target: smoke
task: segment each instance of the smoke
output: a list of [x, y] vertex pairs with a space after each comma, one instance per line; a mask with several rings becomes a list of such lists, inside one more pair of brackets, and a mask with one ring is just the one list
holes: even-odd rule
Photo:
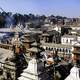
[[5, 22], [5, 27], [9, 28], [12, 27], [13, 27], [14, 19], [11, 15], [6, 15]]

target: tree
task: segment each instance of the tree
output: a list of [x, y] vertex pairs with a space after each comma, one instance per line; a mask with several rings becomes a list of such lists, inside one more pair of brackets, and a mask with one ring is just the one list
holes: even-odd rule
[[24, 20], [24, 16], [21, 14], [17, 13], [13, 15], [15, 23], [16, 26], [18, 23], [23, 24]]
[[45, 14], [44, 16], [43, 14], [41, 17], [40, 15], [40, 19], [44, 21], [46, 18]]
[[30, 20], [30, 16], [26, 14], [24, 14], [24, 22], [28, 22]]
[[5, 21], [3, 16], [1, 14], [0, 17], [0, 28], [3, 28], [5, 25]]

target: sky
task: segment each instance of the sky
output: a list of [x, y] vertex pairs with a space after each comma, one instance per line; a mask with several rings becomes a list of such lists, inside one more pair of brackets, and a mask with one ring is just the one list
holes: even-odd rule
[[6, 12], [10, 12], [8, 11], [15, 13], [29, 14], [30, 13], [42, 15], [44, 14], [47, 15], [52, 15], [52, 14], [56, 16], [57, 15], [59, 15], [69, 17], [79, 17], [80, 15], [80, 0], [0, 0], [0, 7], [2, 7]]

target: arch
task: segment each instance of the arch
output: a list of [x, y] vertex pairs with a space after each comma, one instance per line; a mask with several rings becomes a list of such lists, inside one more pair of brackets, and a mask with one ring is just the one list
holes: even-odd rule
[[61, 53], [61, 48], [59, 50]]
[[63, 52], [65, 52], [65, 49], [63, 47]]
[[57, 48], [57, 51], [59, 51], [59, 48]]
[[66, 47], [66, 52], [68, 52], [68, 49]]
[[48, 50], [48, 47], [46, 47], [46, 50]]
[[50, 49], [53, 50], [53, 48]]
[[48, 49], [49, 50], [51, 50], [50, 46]]

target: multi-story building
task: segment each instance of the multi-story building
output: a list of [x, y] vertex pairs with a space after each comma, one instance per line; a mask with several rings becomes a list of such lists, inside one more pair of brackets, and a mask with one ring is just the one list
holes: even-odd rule
[[58, 32], [54, 30], [50, 31], [48, 31], [42, 34], [43, 40], [44, 42], [49, 43], [56, 43], [57, 44], [61, 42], [60, 39], [61, 41], [61, 34]]
[[61, 38], [61, 44], [68, 45], [73, 45], [77, 40], [77, 36], [75, 35], [63, 35]]

